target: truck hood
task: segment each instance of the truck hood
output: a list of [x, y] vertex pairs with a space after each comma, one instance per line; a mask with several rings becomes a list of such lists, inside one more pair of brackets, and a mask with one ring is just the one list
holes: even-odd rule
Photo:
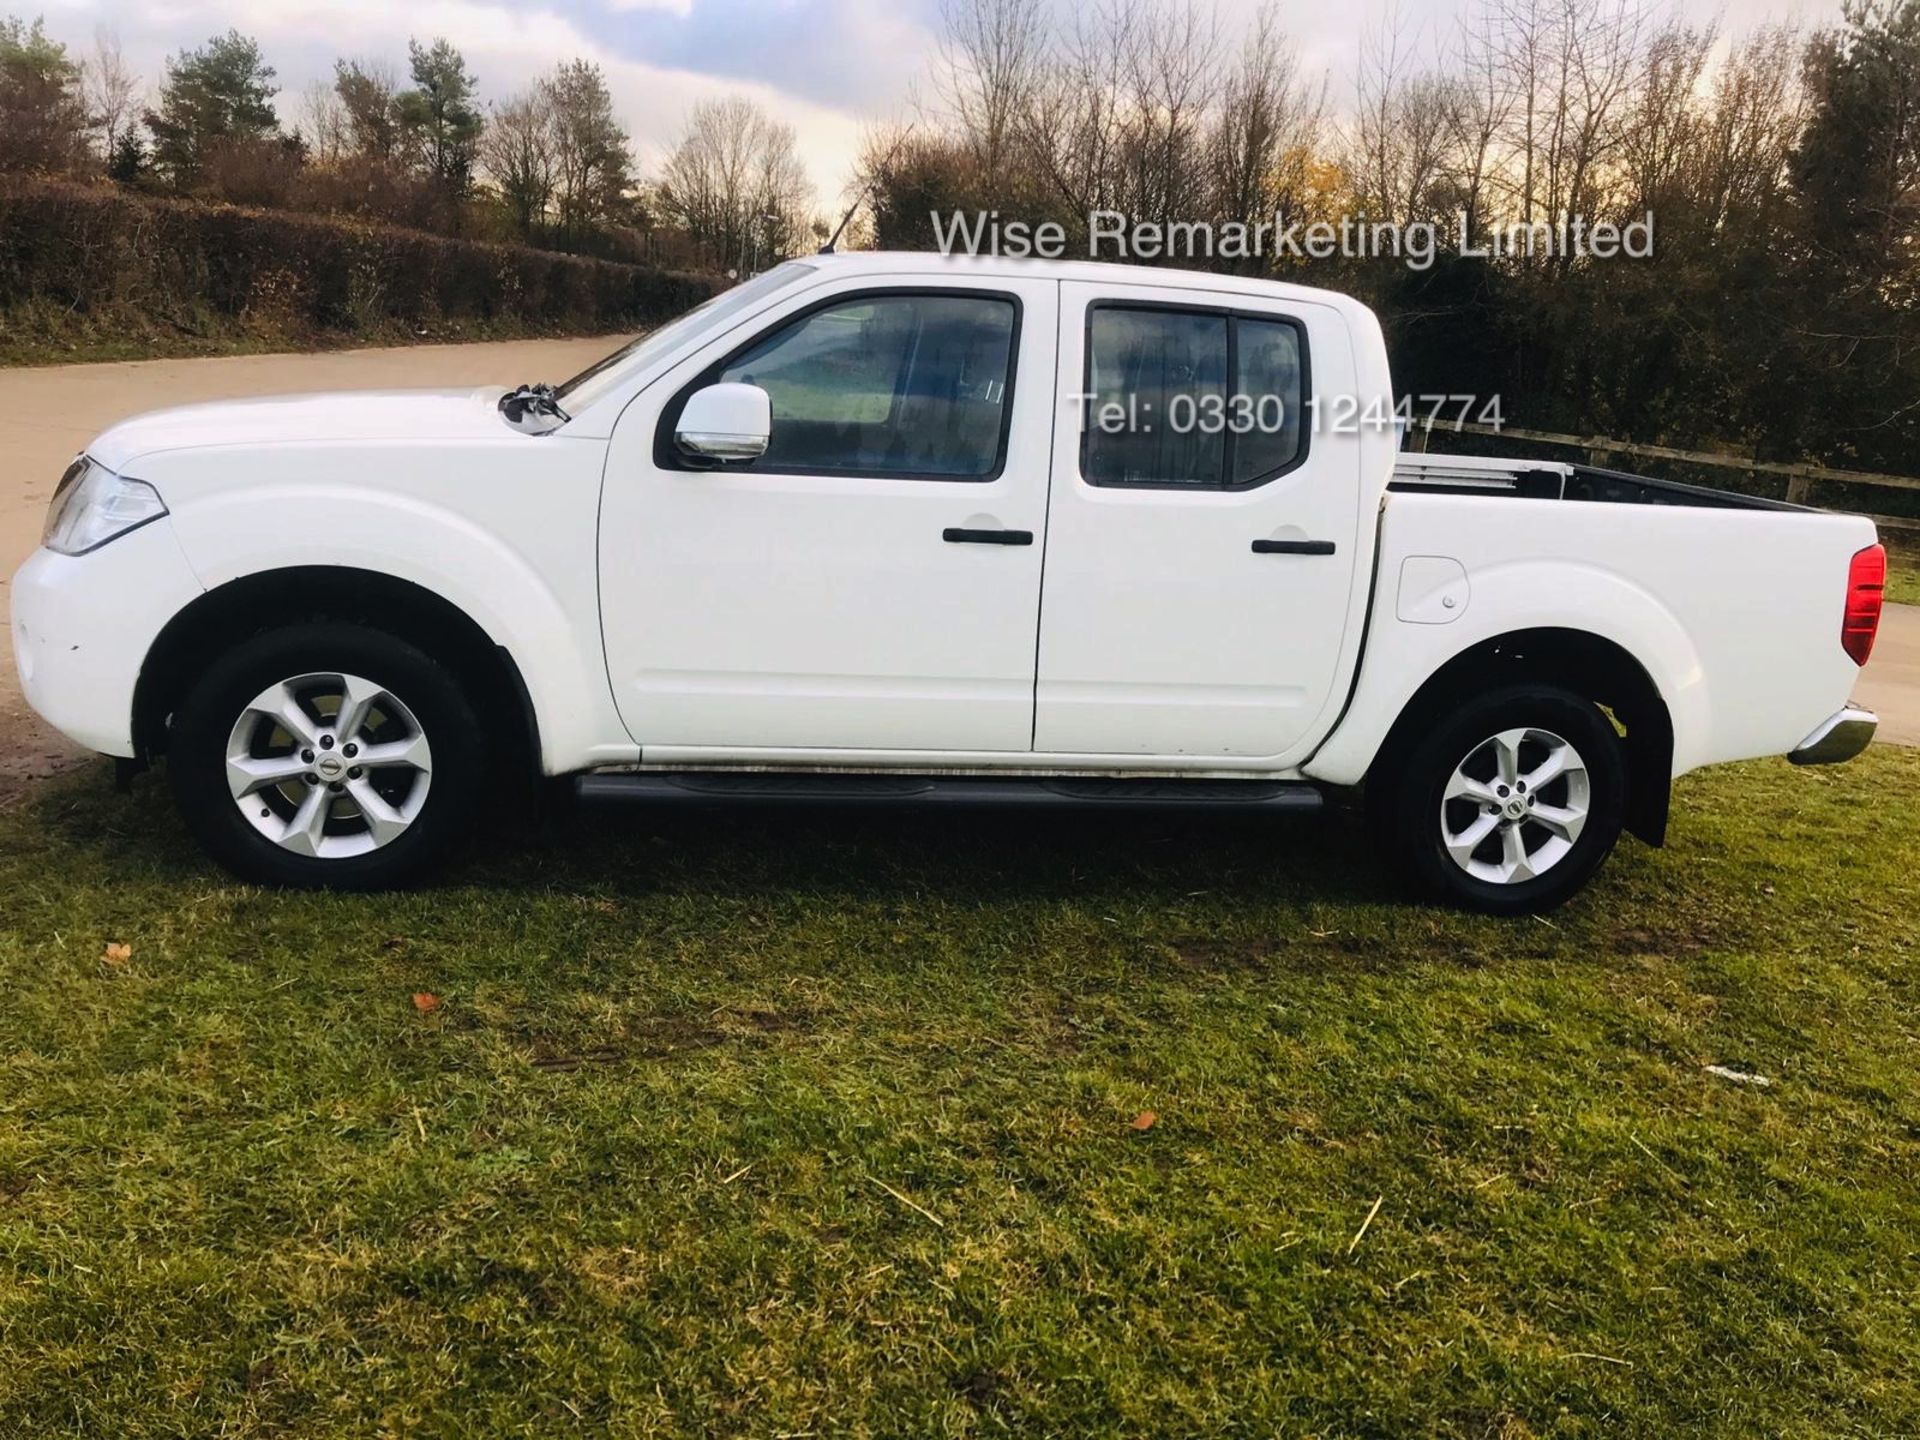
[[408, 390], [279, 396], [201, 404], [150, 412], [125, 420], [101, 434], [86, 449], [95, 461], [118, 474], [152, 454], [193, 448], [363, 441], [504, 439], [516, 435], [497, 410], [504, 386], [462, 390]]

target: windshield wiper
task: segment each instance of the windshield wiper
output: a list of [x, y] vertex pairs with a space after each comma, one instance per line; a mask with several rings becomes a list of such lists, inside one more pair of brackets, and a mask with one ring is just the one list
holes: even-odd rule
[[536, 434], [546, 433], [564, 424], [571, 418], [558, 403], [555, 389], [551, 384], [536, 383], [521, 385], [502, 396], [498, 406], [506, 421], [517, 429]]

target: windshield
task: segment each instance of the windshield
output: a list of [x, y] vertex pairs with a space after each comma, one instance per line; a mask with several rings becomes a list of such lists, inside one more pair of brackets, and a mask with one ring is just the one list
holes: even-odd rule
[[631, 363], [642, 364], [673, 349], [695, 325], [724, 321], [810, 273], [814, 267], [791, 260], [720, 293], [663, 326], [642, 335], [609, 354], [557, 388], [556, 398], [565, 404], [569, 413], [578, 414], [606, 393]]

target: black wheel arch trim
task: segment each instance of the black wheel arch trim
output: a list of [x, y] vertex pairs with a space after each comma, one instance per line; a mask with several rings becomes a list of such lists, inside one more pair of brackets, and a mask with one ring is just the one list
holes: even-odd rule
[[504, 677], [515, 700], [508, 731], [488, 738], [511, 742], [538, 776], [542, 753], [537, 712], [520, 667], [510, 651], [459, 606], [419, 584], [383, 572], [348, 566], [295, 566], [252, 572], [207, 590], [175, 614], [162, 629], [143, 660], [133, 695], [132, 732], [138, 760], [143, 763], [164, 752], [168, 719], [211, 646], [229, 646], [273, 628], [318, 620], [337, 620], [365, 625], [404, 638], [445, 662], [464, 683]]
[[1610, 713], [1621, 733], [1626, 760], [1628, 795], [1624, 829], [1650, 846], [1663, 845], [1670, 815], [1673, 738], [1671, 715], [1664, 697], [1644, 666], [1618, 643], [1588, 631], [1558, 626], [1506, 633], [1474, 644], [1453, 657], [1432, 674], [1405, 704], [1369, 766], [1368, 781], [1398, 765], [1430, 718], [1467, 696], [1497, 686], [1525, 683], [1553, 685], [1580, 695]]

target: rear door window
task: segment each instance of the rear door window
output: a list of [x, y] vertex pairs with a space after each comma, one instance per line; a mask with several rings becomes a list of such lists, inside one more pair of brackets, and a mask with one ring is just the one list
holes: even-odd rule
[[1089, 310], [1087, 330], [1087, 392], [1083, 423], [1082, 475], [1092, 485], [1211, 489], [1247, 489], [1285, 473], [1303, 460], [1307, 433], [1302, 423], [1307, 384], [1303, 331], [1296, 321], [1219, 310], [1100, 303]]

